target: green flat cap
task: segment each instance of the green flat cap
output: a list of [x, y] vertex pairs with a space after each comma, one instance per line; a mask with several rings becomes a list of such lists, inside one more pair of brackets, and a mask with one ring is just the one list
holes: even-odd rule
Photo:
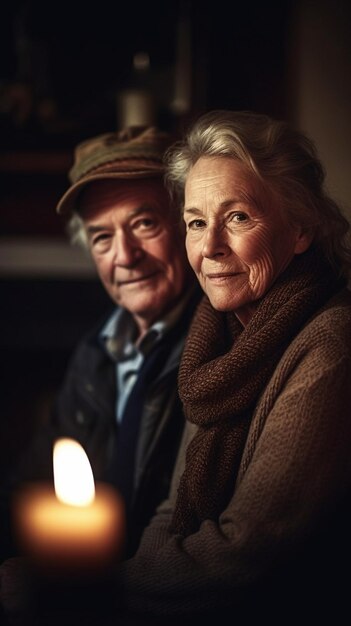
[[69, 214], [76, 209], [77, 200], [80, 193], [87, 184], [95, 180], [108, 179], [139, 179], [163, 176], [165, 170], [163, 160], [165, 150], [174, 142], [174, 138], [169, 134], [154, 127], [131, 127], [125, 130], [114, 133], [102, 134], [78, 144], [74, 153], [74, 162], [69, 174], [69, 179], [72, 184], [60, 200], [56, 209], [59, 214], [64, 215]]

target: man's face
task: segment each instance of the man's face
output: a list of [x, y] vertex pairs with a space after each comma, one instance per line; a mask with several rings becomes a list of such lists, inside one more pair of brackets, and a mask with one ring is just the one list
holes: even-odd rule
[[87, 186], [81, 197], [80, 204], [80, 211], [89, 239], [92, 256], [101, 280], [108, 293], [114, 302], [130, 311], [142, 333], [154, 322], [174, 306], [184, 290], [188, 269], [183, 236], [178, 225], [178, 216], [170, 210], [168, 195], [160, 179], [147, 179], [128, 181], [104, 180], [94, 182]]

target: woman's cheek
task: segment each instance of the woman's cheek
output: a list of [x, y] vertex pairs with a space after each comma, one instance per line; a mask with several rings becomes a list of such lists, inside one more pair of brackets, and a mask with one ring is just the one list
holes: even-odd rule
[[272, 260], [272, 247], [271, 234], [262, 229], [256, 231], [237, 239], [235, 247], [235, 252], [242, 260], [244, 262], [249, 265], [256, 263], [271, 264]]
[[186, 240], [186, 251], [189, 263], [193, 270], [197, 273], [200, 271], [201, 267], [202, 260], [202, 256], [200, 250], [196, 249], [198, 248], [192, 241], [191, 243], [187, 237]]

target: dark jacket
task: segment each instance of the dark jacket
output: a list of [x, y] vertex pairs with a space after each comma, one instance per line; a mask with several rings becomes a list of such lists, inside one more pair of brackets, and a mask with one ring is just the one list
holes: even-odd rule
[[[84, 447], [92, 467], [95, 479], [114, 483], [115, 450], [118, 439], [118, 429], [115, 412], [117, 391], [116, 384], [115, 363], [106, 353], [99, 339], [99, 333], [106, 320], [104, 319], [78, 346], [71, 359], [62, 386], [55, 403], [50, 423], [37, 440], [31, 456], [31, 472], [37, 477], [52, 475], [52, 448], [55, 438], [65, 436], [74, 438]], [[172, 472], [184, 424], [183, 412], [177, 391], [177, 379], [179, 362], [190, 322], [201, 293], [196, 289], [185, 311], [173, 330], [164, 336], [166, 352], [146, 391], [146, 396], [142, 408], [140, 426], [135, 454], [134, 486], [130, 515], [128, 520], [126, 557], [131, 555], [137, 547], [142, 531], [148, 523], [158, 504], [167, 496]]]

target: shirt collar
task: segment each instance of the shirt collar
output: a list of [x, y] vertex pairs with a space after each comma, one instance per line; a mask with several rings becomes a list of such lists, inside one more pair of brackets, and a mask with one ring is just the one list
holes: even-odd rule
[[140, 342], [136, 342], [137, 330], [136, 324], [131, 314], [125, 308], [117, 308], [107, 320], [100, 333], [100, 338], [108, 354], [115, 360], [120, 361], [131, 358], [133, 354], [139, 352], [145, 356], [149, 352], [156, 342], [161, 340], [164, 336], [176, 323], [180, 317], [189, 299], [188, 292], [177, 304], [175, 307], [162, 318], [154, 323], [145, 334]]

